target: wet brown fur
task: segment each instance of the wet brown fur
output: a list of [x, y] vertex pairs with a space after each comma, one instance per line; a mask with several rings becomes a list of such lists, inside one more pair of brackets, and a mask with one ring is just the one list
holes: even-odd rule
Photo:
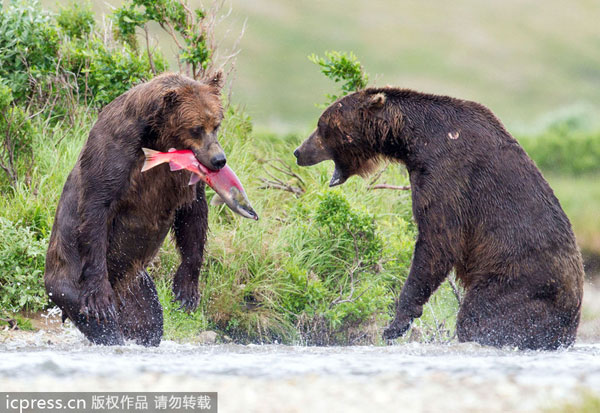
[[45, 284], [50, 297], [92, 342], [100, 344], [120, 344], [125, 339], [132, 339], [143, 345], [159, 345], [162, 335], [162, 311], [153, 282], [144, 269], [156, 254], [171, 228], [183, 260], [174, 277], [173, 289], [176, 298], [187, 311], [195, 308], [198, 302], [198, 279], [207, 231], [207, 207], [203, 183], [188, 187], [190, 173], [186, 171], [170, 172], [168, 165], [161, 165], [142, 173], [144, 158], [142, 146], [164, 152], [170, 148], [191, 149], [203, 163], [209, 162], [212, 155], [222, 151], [216, 139], [216, 131], [222, 118], [220, 95], [220, 74], [200, 83], [177, 74], [165, 74], [132, 89], [116, 99], [103, 109], [91, 131], [75, 166], [66, 181], [57, 210], [46, 259]]
[[[553, 192], [536, 166], [490, 110], [478, 103], [395, 88], [381, 88], [361, 91], [342, 98], [327, 108], [319, 120], [317, 131], [295, 151], [299, 164], [310, 165], [311, 159], [324, 158], [333, 160], [343, 179], [370, 171], [380, 158], [386, 158], [404, 163], [409, 171], [412, 190], [413, 212], [419, 231], [411, 268], [397, 304], [396, 317], [383, 335], [390, 340], [401, 335], [409, 328], [411, 321], [422, 314], [422, 307], [453, 267], [465, 288], [466, 294], [458, 315], [457, 332], [460, 340], [498, 346], [506, 345], [534, 349], [552, 349], [573, 344], [579, 322], [584, 272], [581, 258], [570, 223]], [[317, 153], [322, 146], [328, 155]]]

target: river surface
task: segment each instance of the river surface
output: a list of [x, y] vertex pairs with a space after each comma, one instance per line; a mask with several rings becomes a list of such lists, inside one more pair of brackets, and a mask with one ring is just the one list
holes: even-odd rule
[[539, 352], [489, 348], [467, 343], [433, 344], [412, 343], [390, 346], [314, 347], [271, 345], [208, 345], [182, 344], [166, 341], [157, 348], [146, 348], [134, 345], [111, 347], [91, 346], [74, 328], [62, 328], [57, 332], [41, 331], [0, 341], [0, 391], [218, 391], [220, 412], [252, 411], [269, 412], [337, 412], [416, 411], [429, 412], [536, 412], [576, 400], [588, 391], [600, 396], [600, 344], [578, 344], [567, 350], [552, 352]]

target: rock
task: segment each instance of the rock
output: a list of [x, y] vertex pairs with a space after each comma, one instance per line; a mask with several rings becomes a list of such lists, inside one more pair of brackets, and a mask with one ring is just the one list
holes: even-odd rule
[[210, 331], [204, 331], [199, 334], [198, 339], [198, 343], [201, 344], [215, 344], [216, 342], [217, 337], [217, 333], [209, 330]]

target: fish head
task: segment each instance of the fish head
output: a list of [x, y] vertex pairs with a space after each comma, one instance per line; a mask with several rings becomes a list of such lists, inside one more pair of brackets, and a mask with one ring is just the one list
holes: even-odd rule
[[218, 195], [223, 202], [233, 211], [246, 218], [258, 220], [258, 215], [252, 207], [249, 201], [241, 183], [233, 170], [228, 165], [217, 171], [204, 170], [201, 166], [199, 169], [204, 174], [202, 178]]
[[242, 188], [241, 190], [236, 187], [231, 187], [229, 192], [230, 192], [229, 200], [227, 199], [223, 199], [224, 201], [233, 211], [246, 218], [257, 220], [259, 219], [258, 214], [254, 210], [251, 205], [245, 193]]

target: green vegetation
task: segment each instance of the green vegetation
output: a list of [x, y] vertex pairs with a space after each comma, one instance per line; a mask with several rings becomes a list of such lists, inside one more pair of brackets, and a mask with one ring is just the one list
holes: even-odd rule
[[600, 173], [600, 130], [592, 131], [584, 129], [579, 126], [579, 119], [575, 118], [562, 119], [558, 122], [550, 124], [540, 135], [523, 137], [519, 139], [521, 144], [542, 170], [562, 175], [575, 176], [587, 175]]
[[73, 3], [69, 8], [62, 8], [56, 16], [41, 9], [39, 1], [11, 0], [3, 8], [3, 12], [0, 16], [0, 62], [0, 83], [10, 88], [15, 103], [23, 107], [43, 103], [45, 112], [61, 115], [59, 108], [72, 106], [74, 99], [84, 104], [94, 103], [97, 107], [106, 104], [135, 84], [150, 78], [155, 74], [166, 69], [166, 63], [160, 55], [154, 57], [152, 66], [147, 53], [140, 53], [125, 42], [113, 39], [107, 27], [96, 27], [90, 4]]
[[600, 397], [599, 397], [591, 392], [587, 391], [582, 393], [580, 400], [573, 402], [566, 403], [560, 406], [552, 408], [545, 409], [546, 412], [551, 413], [594, 413], [600, 411]]
[[336, 82], [344, 81], [341, 87], [342, 95], [338, 96], [328, 94], [326, 105], [330, 104], [340, 97], [352, 92], [363, 89], [367, 86], [368, 80], [368, 76], [364, 71], [359, 61], [353, 52], [348, 53], [335, 51], [325, 52], [325, 58], [312, 54], [308, 57], [310, 61], [320, 66], [322, 74]]
[[599, 217], [600, 203], [600, 174], [591, 174], [578, 176], [560, 175], [552, 173], [548, 173], [546, 177], [573, 225], [578, 243], [585, 255], [600, 257], [600, 221]]
[[2, 274], [0, 286], [0, 307], [5, 311], [14, 312], [26, 308], [43, 308], [48, 300], [41, 284], [47, 242], [39, 239], [31, 228], [8, 220], [0, 216], [0, 231], [1, 235], [0, 252], [0, 274]]
[[[179, 50], [177, 54], [179, 61], [190, 66], [188, 73], [195, 79], [203, 76], [210, 65], [214, 48], [212, 36], [213, 29], [211, 17], [203, 8], [193, 10], [182, 2], [171, 0], [128, 0], [119, 8], [114, 11], [113, 18], [116, 24], [118, 36], [124, 40], [135, 50], [139, 49], [136, 28], [142, 28], [147, 31], [147, 22], [155, 22], [175, 43]], [[148, 36], [146, 31], [146, 49], [152, 58]]]
[[573, 226], [580, 246], [585, 255], [600, 257], [600, 221], [598, 217], [598, 211], [600, 204], [600, 186], [598, 182], [600, 175], [600, 130], [590, 129], [584, 117], [570, 116], [565, 118], [559, 117], [547, 125], [546, 129], [539, 133], [525, 136], [518, 136], [519, 141], [543, 172], [560, 201], [562, 206], [569, 217]]

